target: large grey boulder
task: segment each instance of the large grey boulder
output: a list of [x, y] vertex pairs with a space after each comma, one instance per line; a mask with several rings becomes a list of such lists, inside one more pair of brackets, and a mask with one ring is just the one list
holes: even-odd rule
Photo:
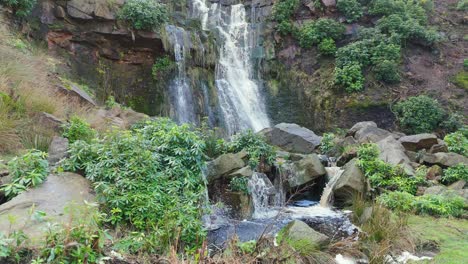
[[449, 153], [439, 152], [437, 153], [429, 154], [425, 154], [422, 159], [423, 162], [429, 164], [436, 164], [442, 166], [449, 167], [454, 166], [461, 163], [467, 165], [468, 165], [468, 158], [456, 153], [448, 152]]
[[424, 193], [426, 195], [440, 195], [446, 197], [455, 197], [459, 196], [463, 198], [465, 201], [465, 203], [468, 203], [468, 189], [455, 189], [449, 188], [445, 186], [439, 185], [438, 185], [427, 188]]
[[234, 154], [230, 153], [224, 154], [220, 156], [214, 160], [207, 163], [207, 168], [206, 173], [207, 181], [210, 183], [217, 179], [221, 178], [226, 175], [245, 167], [246, 165], [243, 159], [247, 154], [244, 152]]
[[375, 122], [371, 121], [362, 121], [357, 123], [351, 128], [347, 131], [347, 136], [354, 136], [356, 132], [364, 128], [369, 127], [373, 127], [377, 128], [377, 124]]
[[54, 136], [48, 150], [48, 159], [49, 165], [53, 166], [61, 160], [67, 157], [68, 155], [67, 151], [69, 143], [68, 139], [62, 137]]
[[371, 126], [367, 126], [357, 131], [354, 136], [356, 140], [360, 143], [375, 143], [390, 136], [395, 137], [392, 133], [386, 130]]
[[438, 144], [438, 140], [436, 135], [425, 133], [424, 134], [420, 134], [407, 136], [404, 136], [399, 139], [400, 142], [406, 150], [413, 151], [417, 151], [422, 149], [426, 149], [428, 150], [434, 145]]
[[306, 128], [300, 126], [296, 124], [285, 123], [281, 123], [271, 128], [267, 128], [259, 132], [264, 135], [268, 143], [272, 145], [277, 146], [281, 148], [286, 151], [291, 152], [308, 154], [313, 152], [316, 147], [320, 145], [321, 137], [317, 135], [312, 131]]
[[392, 136], [389, 136], [379, 141], [378, 140], [377, 145], [380, 151], [379, 158], [388, 163], [396, 166], [397, 165], [401, 166], [405, 171], [408, 175], [414, 175], [414, 169], [411, 164], [409, 157], [405, 154], [405, 149], [401, 143]]
[[332, 7], [336, 6], [336, 2], [338, 1], [334, 0], [321, 0], [324, 6], [327, 7]]
[[292, 163], [290, 167], [290, 172], [287, 178], [288, 183], [290, 188], [298, 187], [305, 184], [310, 183], [316, 179], [326, 174], [325, 168], [321, 162], [320, 158], [315, 154], [310, 154], [308, 155], [304, 155], [304, 157], [298, 161]]
[[[4, 204], [0, 205], [0, 230], [22, 230], [31, 238], [33, 243], [42, 238], [46, 231], [46, 222], [57, 223], [65, 223], [69, 221], [70, 216], [65, 209], [70, 206], [77, 208], [84, 205], [84, 201], [91, 202], [95, 201], [95, 197], [92, 191], [90, 182], [80, 175], [72, 173], [64, 173], [57, 175], [49, 175], [45, 182], [35, 188], [30, 189], [20, 194]], [[34, 220], [34, 211], [40, 211], [46, 213], [45, 221]], [[8, 221], [9, 217], [13, 217], [15, 220], [12, 224]], [[78, 214], [73, 217], [80, 217]], [[30, 211], [33, 207], [33, 212]]]
[[301, 250], [301, 249], [295, 247], [300, 247], [304, 246], [303, 250], [306, 249], [317, 249], [321, 246], [325, 245], [329, 240], [327, 236], [321, 233], [316, 231], [310, 227], [302, 221], [298, 220], [292, 221], [282, 229], [280, 231], [277, 238], [279, 243], [286, 243], [290, 245], [297, 250]]
[[250, 166], [246, 166], [244, 167], [239, 169], [228, 175], [230, 177], [228, 178], [241, 177], [251, 177], [253, 175], [253, 171]]

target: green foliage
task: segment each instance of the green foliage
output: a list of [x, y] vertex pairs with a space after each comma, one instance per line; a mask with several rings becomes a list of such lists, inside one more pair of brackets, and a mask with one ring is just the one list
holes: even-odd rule
[[419, 96], [411, 97], [398, 103], [394, 107], [394, 111], [401, 127], [405, 132], [417, 134], [418, 133], [422, 133], [431, 132], [438, 128], [444, 117], [445, 113], [439, 103], [435, 100], [423, 95]]
[[249, 159], [249, 165], [253, 168], [258, 168], [264, 165], [272, 165], [275, 160], [275, 150], [271, 145], [267, 144], [265, 140], [261, 135], [257, 134], [250, 130], [237, 134], [232, 137], [232, 141], [228, 143], [227, 149], [231, 152], [239, 152], [243, 150], [247, 152]]
[[227, 146], [225, 140], [221, 136], [222, 134], [217, 128], [211, 129], [208, 125], [207, 119], [204, 119], [201, 123], [197, 130], [200, 137], [205, 143], [205, 147], [204, 152], [209, 158], [214, 158], [226, 152], [227, 150]]
[[336, 67], [335, 70], [335, 81], [334, 79], [335, 84], [345, 88], [344, 89], [349, 93], [356, 92], [363, 90], [364, 86], [364, 77], [362, 73], [362, 69], [360, 64], [351, 64], [340, 67]]
[[318, 46], [318, 49], [321, 54], [326, 55], [334, 55], [336, 51], [337, 50], [336, 45], [334, 40], [330, 38], [325, 38], [327, 39], [323, 39]]
[[36, 4], [36, 0], [0, 0], [0, 4], [5, 5], [3, 6], [11, 7], [14, 11], [16, 16], [23, 18], [24, 18], [30, 14]]
[[462, 11], [467, 11], [468, 9], [468, 0], [459, 0], [458, 4], [457, 5], [457, 10]]
[[43, 182], [48, 175], [49, 171], [49, 165], [47, 159], [47, 153], [36, 150], [31, 150], [27, 152], [27, 153], [20, 157], [16, 157], [8, 162], [8, 169], [12, 177], [11, 183], [1, 186], [0, 190], [5, 192], [5, 195], [10, 199], [22, 192], [28, 188], [37, 186]]
[[348, 23], [349, 22], [353, 22], [359, 19], [363, 14], [363, 12], [361, 4], [356, 0], [338, 0], [337, 3], [337, 8], [346, 18]]
[[0, 263], [21, 263], [22, 258], [27, 252], [26, 243], [28, 239], [26, 235], [25, 235], [23, 231], [14, 231], [8, 234], [0, 233]]
[[231, 191], [236, 192], [241, 192], [247, 195], [248, 194], [250, 193], [248, 186], [248, 178], [246, 177], [235, 177], [231, 179], [229, 186]]
[[397, 63], [393, 61], [385, 60], [384, 60], [375, 65], [374, 71], [378, 80], [388, 83], [396, 83], [400, 81], [400, 76], [398, 67], [399, 67]]
[[156, 60], [152, 67], [152, 75], [155, 80], [157, 80], [161, 78], [164, 74], [166, 74], [171, 71], [175, 67], [175, 63], [168, 57], [170, 56], [166, 56], [156, 59]]
[[425, 214], [437, 216], [442, 216], [446, 217], [451, 216], [458, 217], [462, 215], [464, 211], [464, 198], [456, 196], [429, 195], [417, 196], [404, 192], [388, 192], [382, 195], [377, 199], [380, 203], [393, 210], [406, 211], [408, 212], [413, 211], [419, 214]]
[[87, 122], [77, 116], [72, 116], [68, 123], [63, 126], [64, 131], [62, 135], [69, 140], [70, 144], [76, 141], [81, 140], [88, 142], [90, 142], [95, 136], [96, 138], [96, 131], [93, 129], [91, 127]]
[[129, 0], [125, 2], [120, 14], [120, 18], [129, 21], [134, 28], [138, 30], [157, 30], [165, 23], [169, 20], [168, 12], [165, 5], [153, 0]]
[[400, 166], [393, 166], [378, 158], [379, 152], [377, 145], [373, 144], [363, 144], [358, 149], [358, 166], [363, 170], [364, 174], [371, 184], [372, 188], [378, 188], [388, 190], [394, 190], [403, 191], [414, 194], [417, 190], [417, 186], [424, 184], [425, 180], [425, 173], [418, 173], [413, 177], [409, 176]]
[[468, 128], [464, 126], [464, 128], [460, 130], [453, 133], [449, 134], [444, 137], [444, 140], [448, 147], [449, 151], [457, 153], [468, 157]]
[[65, 169], [74, 170], [83, 170], [87, 178], [94, 182], [96, 192], [103, 209], [108, 215], [108, 221], [114, 225], [127, 225], [141, 232], [154, 233], [152, 243], [152, 252], [166, 252], [173, 241], [179, 241], [179, 249], [198, 247], [203, 240], [205, 234], [200, 220], [202, 214], [201, 205], [205, 196], [203, 179], [201, 173], [201, 167], [204, 161], [204, 144], [200, 137], [186, 125], [179, 126], [167, 119], [158, 119], [151, 121], [147, 121], [137, 125], [130, 131], [118, 131], [110, 132], [100, 139], [95, 139], [89, 143], [82, 141], [77, 141], [69, 147], [70, 157], [64, 164]]
[[335, 140], [336, 136], [332, 133], [324, 133], [322, 136], [322, 138], [321, 143], [319, 149], [320, 147], [321, 152], [326, 154], [328, 153], [335, 148], [336, 145]]
[[294, 26], [291, 20], [293, 15], [299, 6], [300, 0], [281, 0], [274, 3], [272, 16], [273, 20], [277, 22], [276, 29], [280, 34], [286, 35], [292, 33], [294, 30]]
[[250, 254], [254, 253], [257, 246], [257, 242], [254, 240], [249, 240], [251, 241], [241, 242], [243, 243], [239, 242], [238, 241], [237, 245], [240, 251], [245, 254]]
[[468, 181], [468, 165], [466, 165], [462, 163], [460, 163], [455, 166], [445, 169], [443, 173], [442, 180], [445, 184], [450, 184], [455, 182], [459, 180], [463, 180]]
[[298, 34], [298, 38], [300, 46], [304, 48], [309, 48], [321, 42], [322, 40], [327, 39], [337, 40], [342, 38], [345, 31], [345, 27], [340, 23], [332, 19], [325, 18], [321, 18], [315, 21], [307, 23], [301, 27]]

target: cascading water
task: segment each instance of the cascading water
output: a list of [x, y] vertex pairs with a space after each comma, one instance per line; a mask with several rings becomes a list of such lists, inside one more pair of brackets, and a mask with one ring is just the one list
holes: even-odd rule
[[175, 59], [177, 66], [177, 75], [171, 82], [169, 86], [170, 99], [171, 103], [171, 113], [178, 123], [196, 123], [195, 111], [193, 101], [192, 90], [190, 86], [186, 72], [186, 55], [191, 46], [190, 37], [183, 28], [169, 25], [166, 28], [169, 43], [173, 48]]
[[333, 196], [333, 191], [337, 182], [344, 170], [339, 167], [326, 167], [327, 175], [329, 181], [323, 191], [320, 201], [320, 205], [323, 207], [331, 207], [332, 200]]
[[220, 38], [219, 60], [216, 66], [215, 80], [219, 105], [227, 134], [231, 135], [241, 130], [250, 129], [257, 131], [269, 126], [269, 121], [261, 94], [259, 83], [253, 78], [252, 51], [250, 25], [247, 21], [245, 9], [242, 4], [228, 6], [224, 6], [214, 3], [209, 9], [203, 0], [192, 0], [192, 15], [201, 19], [203, 29], [208, 29], [215, 30]]

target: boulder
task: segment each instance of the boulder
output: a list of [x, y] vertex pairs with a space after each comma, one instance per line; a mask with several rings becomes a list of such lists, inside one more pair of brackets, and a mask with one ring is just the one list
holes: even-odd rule
[[425, 154], [422, 159], [422, 162], [429, 164], [436, 164], [441, 166], [448, 167], [454, 166], [461, 163], [467, 165], [468, 165], [468, 158], [456, 153], [449, 152], [447, 153], [440, 152], [438, 153], [430, 154]]
[[439, 195], [447, 197], [454, 197], [459, 196], [465, 199], [465, 203], [468, 203], [468, 189], [451, 189], [445, 186], [441, 185], [436, 185], [438, 186], [433, 186], [426, 189], [424, 193], [426, 195]]
[[401, 166], [405, 171], [408, 175], [414, 175], [414, 169], [411, 165], [411, 162], [409, 158], [406, 154], [403, 145], [392, 136], [389, 136], [379, 141], [378, 140], [377, 145], [380, 151], [379, 158], [388, 163], [396, 166], [397, 165]]
[[328, 7], [332, 7], [336, 6], [336, 0], [321, 0], [324, 6]]
[[223, 198], [224, 202], [230, 209], [230, 217], [241, 220], [251, 218], [254, 211], [254, 209], [251, 196], [240, 192], [227, 192], [225, 197]]
[[51, 114], [44, 112], [40, 112], [37, 117], [37, 122], [42, 125], [40, 126], [45, 129], [49, 129], [58, 133], [62, 131], [62, 126], [64, 122], [60, 119]]
[[322, 176], [326, 174], [325, 168], [321, 162], [319, 157], [315, 154], [305, 155], [302, 159], [298, 161], [293, 163], [291, 167], [291, 173], [287, 179], [290, 189], [296, 187], [309, 183]]
[[386, 130], [371, 126], [367, 126], [357, 131], [354, 136], [356, 140], [360, 143], [375, 143], [390, 136], [395, 137], [393, 134]]
[[424, 133], [425, 134], [421, 134], [406, 136], [404, 136], [399, 139], [400, 142], [406, 150], [413, 151], [417, 151], [422, 149], [426, 149], [428, 150], [434, 145], [438, 144], [438, 140], [436, 136], [432, 134]]
[[377, 124], [375, 122], [371, 121], [362, 121], [364, 122], [359, 122], [357, 123], [351, 128], [347, 131], [347, 136], [354, 136], [356, 132], [366, 127], [373, 127], [377, 128]]
[[307, 249], [317, 249], [321, 246], [325, 245], [329, 240], [327, 236], [321, 233], [316, 231], [310, 227], [302, 221], [298, 220], [293, 220], [283, 228], [281, 230], [278, 234], [277, 238], [279, 243], [286, 243], [288, 244], [297, 250], [301, 250], [301, 248], [304, 247], [302, 250]]
[[441, 139], [439, 142], [439, 143], [434, 145], [430, 148], [429, 153], [433, 154], [435, 153], [444, 152], [448, 152], [448, 148], [446, 144], [442, 141], [442, 143], [440, 143]]
[[48, 152], [48, 159], [49, 165], [53, 166], [54, 165], [61, 160], [67, 157], [68, 155], [67, 151], [69, 143], [68, 139], [62, 137], [54, 136], [49, 147]]
[[[95, 198], [89, 181], [80, 175], [72, 173], [64, 173], [57, 175], [49, 175], [47, 179], [40, 185], [35, 188], [30, 189], [20, 194], [4, 204], [0, 205], [0, 230], [23, 230], [33, 243], [36, 242], [45, 235], [47, 223], [65, 223], [69, 221], [70, 216], [65, 209], [73, 204], [73, 208], [84, 204], [85, 201], [89, 202], [93, 202]], [[46, 221], [42, 221], [33, 218], [34, 212], [31, 213], [31, 208], [37, 211], [44, 212]], [[12, 223], [8, 220], [11, 215], [16, 220]], [[80, 217], [78, 214], [73, 217]]]
[[426, 177], [427, 180], [434, 180], [439, 177], [442, 176], [443, 172], [443, 170], [440, 166], [436, 165], [433, 165], [427, 170]]
[[466, 181], [464, 180], [459, 180], [455, 182], [448, 186], [449, 189], [456, 190], [460, 190], [464, 189], [464, 188], [466, 185]]
[[80, 103], [94, 107], [98, 105], [97, 104], [91, 97], [88, 93], [83, 90], [76, 85], [72, 83], [68, 83], [70, 84], [67, 84], [67, 87], [59, 85], [57, 87], [58, 91], [63, 94], [77, 99]]
[[244, 167], [246, 164], [243, 159], [245, 156], [245, 152], [242, 152], [234, 154], [230, 153], [224, 154], [220, 156], [214, 160], [207, 163], [207, 168], [206, 173], [207, 181], [210, 183], [217, 179], [218, 179], [226, 175]]
[[272, 145], [277, 146], [289, 152], [301, 153], [308, 154], [313, 152], [316, 147], [320, 145], [321, 137], [317, 135], [312, 131], [308, 129], [295, 124], [281, 123], [271, 128], [267, 128], [259, 132], [264, 135], [268, 143]]
[[[116, 16], [114, 9], [110, 2], [106, 0], [71, 0], [67, 2], [67, 10], [69, 15], [74, 18], [83, 19], [87, 20], [92, 19], [95, 17], [102, 19], [111, 20], [115, 20]], [[121, 5], [120, 1], [114, 1], [113, 4], [116, 5]]]
[[250, 166], [246, 166], [228, 175], [230, 177], [228, 178], [241, 177], [251, 177], [253, 173], [253, 171]]

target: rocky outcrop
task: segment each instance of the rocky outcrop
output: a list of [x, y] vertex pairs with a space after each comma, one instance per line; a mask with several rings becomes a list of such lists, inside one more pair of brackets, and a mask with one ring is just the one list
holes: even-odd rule
[[461, 163], [467, 165], [468, 165], [468, 158], [456, 153], [452, 153], [452, 152], [447, 153], [439, 152], [440, 153], [429, 154], [425, 154], [422, 159], [422, 162], [432, 165], [436, 164], [441, 166], [448, 167], [454, 166], [459, 164]]
[[360, 143], [375, 143], [390, 136], [395, 138], [395, 135], [386, 130], [378, 128], [379, 127], [370, 126], [366, 126], [356, 131], [356, 132], [354, 136], [356, 140]]
[[453, 188], [449, 188], [445, 186], [439, 185], [435, 186], [433, 186], [426, 189], [424, 193], [426, 195], [440, 195], [446, 197], [455, 197], [459, 196], [463, 198], [465, 201], [465, 203], [468, 203], [468, 189]]
[[406, 150], [413, 151], [417, 151], [423, 149], [429, 150], [434, 145], [438, 144], [438, 140], [436, 135], [426, 133], [425, 134], [421, 134], [406, 136], [401, 137], [399, 140], [400, 142]]
[[[325, 235], [316, 231], [310, 227], [305, 223], [299, 220], [294, 220], [287, 225], [279, 232], [278, 239], [278, 243], [287, 243], [293, 247], [300, 247], [302, 246], [308, 249], [318, 248], [322, 246], [328, 242], [329, 238]], [[298, 248], [295, 249], [298, 250]]]
[[67, 12], [71, 17], [80, 19], [89, 20], [95, 18], [108, 20], [112, 20], [116, 19], [116, 12], [120, 6], [122, 6], [125, 0], [115, 0], [111, 2], [106, 0], [71, 0], [67, 2]]
[[354, 136], [356, 132], [364, 128], [368, 127], [372, 127], [377, 128], [377, 124], [375, 122], [371, 121], [364, 121], [354, 124], [347, 132], [347, 136]]
[[321, 137], [317, 135], [312, 131], [308, 129], [295, 124], [281, 123], [273, 127], [265, 129], [260, 132], [263, 136], [264, 135], [268, 143], [272, 145], [277, 146], [286, 151], [291, 152], [308, 154], [313, 152], [317, 146], [319, 146], [321, 141]]
[[[95, 198], [88, 180], [77, 174], [71, 173], [65, 173], [57, 175], [49, 175], [45, 182], [35, 188], [30, 189], [20, 194], [4, 204], [0, 205], [0, 230], [23, 230], [31, 239], [32, 243], [36, 242], [45, 234], [47, 222], [56, 223], [66, 223], [69, 219], [70, 215], [66, 213], [66, 207], [72, 206], [76, 208], [84, 205], [84, 201], [93, 202]], [[36, 220], [31, 215], [36, 211], [40, 211], [46, 214], [44, 221]], [[8, 222], [9, 216], [13, 216], [16, 220], [12, 223]], [[80, 217], [78, 214], [73, 217]], [[35, 209], [31, 212], [31, 208]]]
[[93, 107], [93, 106], [97, 106], [97, 104], [91, 96], [86, 92], [76, 85], [72, 83], [68, 83], [66, 87], [61, 85], [57, 86], [57, 90], [61, 93], [67, 96], [71, 97], [77, 101], [83, 104]]
[[406, 173], [410, 175], [414, 175], [414, 169], [411, 164], [410, 158], [406, 155], [405, 150], [402, 144], [391, 135], [379, 141], [378, 140], [377, 145], [380, 151], [379, 158], [388, 163], [396, 166], [396, 165], [400, 166], [404, 169]]
[[68, 139], [62, 137], [54, 136], [49, 147], [48, 152], [48, 159], [49, 165], [53, 166], [61, 160], [67, 157], [68, 155], [67, 151], [69, 143]]
[[287, 179], [289, 187], [292, 188], [298, 187], [312, 182], [318, 178], [326, 174], [325, 168], [321, 162], [319, 157], [315, 154], [310, 154], [308, 155], [304, 155], [303, 158], [298, 161], [292, 163], [290, 167], [290, 172], [287, 176]]
[[243, 159], [247, 156], [245, 152], [240, 152], [235, 154], [230, 153], [224, 154], [220, 156], [214, 160], [207, 163], [206, 175], [208, 183], [211, 183], [216, 180], [239, 169], [244, 168], [246, 164]]
[[51, 114], [45, 112], [41, 112], [38, 116], [37, 119], [38, 123], [40, 123], [43, 128], [48, 129], [49, 129], [55, 132], [60, 133], [62, 130], [63, 121], [60, 119]]

